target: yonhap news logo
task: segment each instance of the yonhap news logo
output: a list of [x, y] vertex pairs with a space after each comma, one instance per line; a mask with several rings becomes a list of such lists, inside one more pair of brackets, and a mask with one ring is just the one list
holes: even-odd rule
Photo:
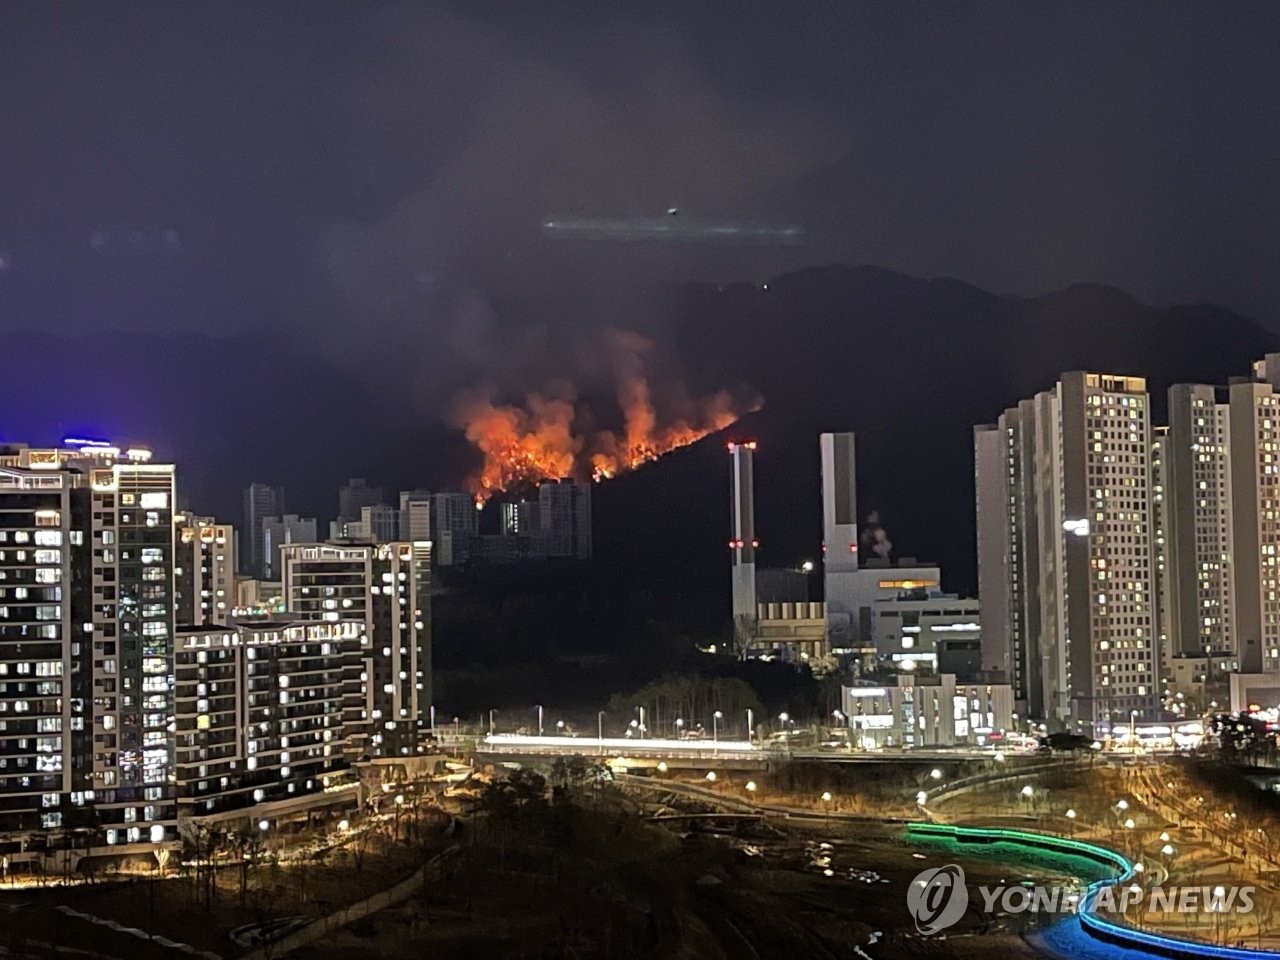
[[907, 904], [919, 934], [928, 936], [941, 931], [955, 924], [964, 914], [968, 906], [968, 892], [963, 869], [957, 864], [949, 864], [923, 871], [914, 878], [907, 891]]
[[[1178, 914], [1206, 912], [1247, 914], [1254, 910], [1254, 886], [1155, 886], [1145, 888], [1135, 883], [1103, 887], [1090, 897], [1087, 909], [1092, 913], [1122, 915], [1135, 908], [1147, 913]], [[943, 931], [957, 923], [969, 907], [969, 894], [963, 869], [954, 863], [922, 871], [912, 880], [907, 893], [907, 905], [919, 934], [929, 936]], [[1081, 908], [1081, 890], [1070, 886], [1003, 886], [978, 886], [981, 911], [990, 914], [1047, 913], [1075, 913]]]

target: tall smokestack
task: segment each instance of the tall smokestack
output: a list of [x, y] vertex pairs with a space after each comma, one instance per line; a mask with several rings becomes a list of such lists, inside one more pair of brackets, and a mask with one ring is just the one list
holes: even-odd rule
[[732, 459], [731, 474], [731, 573], [732, 607], [736, 648], [741, 652], [754, 641], [758, 614], [755, 569], [755, 552], [757, 545], [754, 524], [754, 493], [753, 462], [756, 443], [752, 441], [741, 444], [729, 443], [728, 448]]
[[825, 433], [820, 436], [823, 505], [824, 595], [826, 603], [828, 641], [836, 645], [845, 645], [857, 630], [857, 572], [859, 567], [856, 490], [855, 436], [852, 432]]

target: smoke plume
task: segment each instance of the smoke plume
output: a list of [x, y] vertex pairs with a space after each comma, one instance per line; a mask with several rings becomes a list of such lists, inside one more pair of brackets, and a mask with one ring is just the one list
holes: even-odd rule
[[885, 530], [881, 524], [878, 512], [872, 511], [866, 518], [861, 537], [863, 555], [870, 553], [879, 558], [889, 559], [892, 549], [892, 543], [888, 538]]

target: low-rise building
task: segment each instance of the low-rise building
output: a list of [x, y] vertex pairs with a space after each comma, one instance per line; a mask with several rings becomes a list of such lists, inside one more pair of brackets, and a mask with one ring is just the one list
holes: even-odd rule
[[988, 683], [957, 683], [955, 675], [918, 676], [903, 674], [896, 677], [893, 685], [842, 687], [842, 712], [855, 749], [875, 750], [886, 747], [917, 748], [927, 747], [982, 746], [989, 742], [994, 734], [1002, 734], [1013, 727], [1013, 693], [1011, 685]]

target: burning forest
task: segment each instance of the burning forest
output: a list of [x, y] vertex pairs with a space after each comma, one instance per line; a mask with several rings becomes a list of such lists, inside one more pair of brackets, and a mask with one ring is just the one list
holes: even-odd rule
[[550, 381], [543, 390], [526, 394], [523, 403], [499, 403], [491, 392], [470, 391], [457, 398], [453, 419], [484, 458], [482, 466], [468, 481], [479, 502], [515, 487], [563, 477], [601, 481], [629, 471], [731, 425], [742, 416], [759, 409], [762, 401], [754, 392], [734, 393], [723, 389], [706, 396], [694, 397], [679, 383], [663, 382], [655, 389], [646, 368], [651, 342], [636, 333], [610, 330], [610, 362], [615, 396], [608, 412], [621, 421], [621, 430], [600, 426], [596, 413], [604, 407], [579, 395], [573, 384], [565, 380]]

